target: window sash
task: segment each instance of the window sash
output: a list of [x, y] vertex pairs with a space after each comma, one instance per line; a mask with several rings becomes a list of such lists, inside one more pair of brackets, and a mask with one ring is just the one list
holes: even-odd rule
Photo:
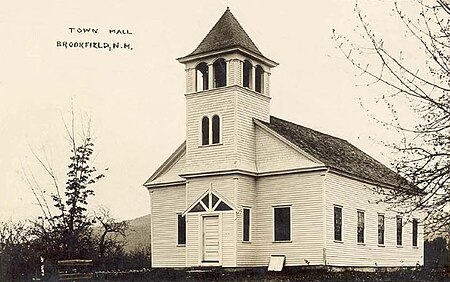
[[207, 117], [203, 117], [202, 120], [202, 145], [208, 145], [209, 143], [209, 118]]
[[360, 243], [364, 243], [364, 233], [365, 225], [364, 212], [362, 211], [357, 211], [357, 242]]
[[180, 245], [185, 245], [186, 243], [186, 217], [184, 217], [180, 214], [177, 214], [177, 244]]
[[338, 241], [342, 241], [342, 207], [336, 206], [334, 206], [334, 240]]
[[274, 215], [274, 241], [290, 241], [291, 239], [291, 208], [289, 207], [274, 207], [273, 213]]
[[415, 247], [419, 246], [418, 245], [418, 221], [417, 219], [413, 219], [412, 226], [412, 245]]
[[248, 208], [244, 208], [243, 211], [243, 241], [248, 242], [250, 241], [250, 235], [251, 217], [251, 209]]
[[220, 142], [220, 119], [218, 115], [214, 115], [212, 118], [212, 144], [219, 144]]
[[384, 245], [384, 240], [385, 222], [384, 215], [379, 214], [378, 217], [378, 244], [383, 245]]
[[396, 223], [397, 235], [396, 233], [397, 241], [397, 245], [400, 246], [402, 245], [402, 217], [397, 216], [396, 219]]

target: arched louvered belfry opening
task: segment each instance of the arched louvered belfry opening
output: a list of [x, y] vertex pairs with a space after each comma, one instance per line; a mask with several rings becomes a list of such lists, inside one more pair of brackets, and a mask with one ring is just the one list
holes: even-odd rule
[[215, 61], [213, 65], [214, 75], [214, 87], [222, 87], [226, 86], [227, 76], [226, 67], [226, 63], [225, 59], [221, 58]]
[[202, 123], [201, 127], [202, 133], [202, 145], [208, 145], [209, 143], [209, 118], [205, 116], [202, 119], [201, 123]]
[[264, 72], [263, 68], [259, 65], [257, 65], [255, 69], [255, 91], [261, 93], [263, 93], [264, 74]]
[[219, 144], [220, 142], [220, 118], [218, 115], [214, 115], [212, 118], [212, 144]]
[[245, 60], [243, 64], [243, 87], [251, 88], [252, 74], [252, 65], [250, 61], [246, 60]]
[[208, 66], [206, 63], [202, 62], [196, 66], [196, 90], [197, 92], [200, 91], [208, 90], [209, 88], [209, 84], [208, 80], [209, 76]]

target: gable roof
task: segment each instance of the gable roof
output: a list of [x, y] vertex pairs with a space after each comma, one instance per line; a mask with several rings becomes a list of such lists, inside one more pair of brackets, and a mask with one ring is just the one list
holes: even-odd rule
[[[177, 161], [185, 155], [186, 149], [186, 141], [184, 141], [158, 169], [153, 173], [150, 177], [143, 185], [145, 186], [149, 185], [156, 179], [162, 175], [174, 165], [175, 165]], [[178, 177], [178, 180], [184, 180], [180, 177]]]
[[297, 146], [301, 149], [319, 160], [329, 167], [333, 169], [375, 182], [398, 186], [408, 185], [406, 180], [390, 169], [345, 140], [290, 122], [271, 116], [270, 123], [260, 121], [265, 125]]
[[263, 56], [259, 50], [239, 23], [231, 12], [227, 6], [227, 9], [218, 21], [201, 42], [195, 50], [186, 57], [218, 50], [233, 47], [240, 47], [246, 50], [254, 53]]

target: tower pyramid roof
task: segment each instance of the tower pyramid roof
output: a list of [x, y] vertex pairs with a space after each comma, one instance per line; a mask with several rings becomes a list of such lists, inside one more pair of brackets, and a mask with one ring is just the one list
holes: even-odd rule
[[184, 58], [196, 55], [229, 48], [240, 48], [260, 56], [264, 57], [251, 39], [228, 8], [227, 8], [225, 12], [194, 51]]

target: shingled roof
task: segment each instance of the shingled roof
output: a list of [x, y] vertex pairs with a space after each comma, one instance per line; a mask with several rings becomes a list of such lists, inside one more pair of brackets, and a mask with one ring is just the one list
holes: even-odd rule
[[408, 182], [396, 173], [345, 140], [290, 122], [271, 116], [270, 123], [263, 122], [268, 127], [294, 144], [299, 148], [322, 162], [327, 166], [333, 169], [353, 175], [361, 178], [379, 183], [383, 183], [395, 186], [405, 186]]
[[256, 46], [239, 23], [231, 12], [228, 7], [222, 16], [194, 51], [186, 57], [232, 47], [240, 47], [256, 54], [263, 56]]

